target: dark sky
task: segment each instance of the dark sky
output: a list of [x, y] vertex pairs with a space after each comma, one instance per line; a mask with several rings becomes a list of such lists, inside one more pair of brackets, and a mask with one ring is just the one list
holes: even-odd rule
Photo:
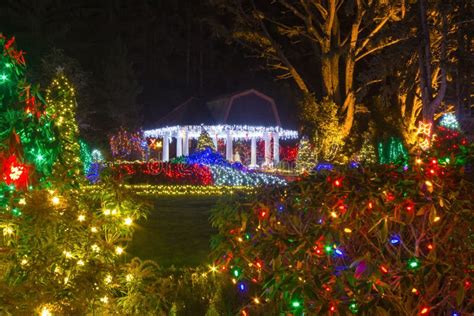
[[[153, 125], [154, 121], [191, 96], [200, 96], [207, 98], [253, 87], [275, 98], [284, 125], [295, 127], [294, 87], [291, 82], [275, 82], [270, 73], [261, 68], [262, 62], [249, 57], [242, 48], [228, 43], [222, 38], [217, 38], [207, 20], [215, 14], [215, 9], [208, 6], [205, 1], [177, 0], [135, 0], [131, 1], [119, 0], [79, 0], [69, 1], [47, 0], [1, 0], [0, 4], [1, 32], [17, 38], [17, 46], [27, 52], [27, 61], [33, 73], [41, 72], [40, 60], [54, 48], [63, 49], [65, 55], [76, 59], [85, 73], [89, 73], [88, 88], [82, 93], [88, 96], [79, 108], [99, 111], [119, 112], [135, 99], [133, 91], [140, 91], [136, 98], [142, 123], [147, 127]], [[133, 78], [137, 79], [138, 87], [133, 86]]]

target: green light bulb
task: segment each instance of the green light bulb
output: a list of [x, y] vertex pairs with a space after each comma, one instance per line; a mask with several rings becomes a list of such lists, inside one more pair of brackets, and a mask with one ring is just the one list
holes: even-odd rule
[[411, 269], [415, 269], [419, 268], [420, 264], [419, 260], [417, 258], [413, 258], [408, 261], [408, 267]]
[[349, 305], [349, 309], [352, 313], [356, 314], [358, 311], [358, 307], [357, 303], [354, 302]]
[[297, 308], [301, 307], [301, 302], [297, 301], [299, 300], [295, 300], [293, 301], [292, 301], [291, 305], [293, 308]]
[[325, 245], [325, 250], [327, 253], [331, 253], [332, 251], [332, 247], [328, 245], [326, 247]]
[[239, 277], [240, 273], [239, 269], [237, 268], [236, 267], [233, 271], [233, 275], [236, 277]]

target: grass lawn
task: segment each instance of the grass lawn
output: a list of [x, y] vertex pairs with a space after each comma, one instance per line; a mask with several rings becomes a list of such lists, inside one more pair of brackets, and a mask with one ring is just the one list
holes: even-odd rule
[[182, 197], [159, 197], [153, 198], [154, 208], [150, 213], [147, 220], [143, 220], [137, 223], [137, 228], [134, 234], [133, 241], [126, 251], [132, 256], [139, 256], [142, 260], [149, 259], [155, 260], [160, 266], [167, 267], [173, 265], [177, 267], [191, 267], [209, 263], [208, 255], [210, 250], [210, 236], [215, 233], [209, 222], [210, 211], [220, 197], [180, 196]]

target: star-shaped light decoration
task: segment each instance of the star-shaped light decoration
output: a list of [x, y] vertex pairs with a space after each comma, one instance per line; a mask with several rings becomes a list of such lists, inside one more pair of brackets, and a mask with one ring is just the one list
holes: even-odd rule
[[429, 137], [431, 134], [432, 124], [430, 123], [425, 123], [421, 121], [420, 120], [418, 127], [418, 135], [420, 135], [421, 134]]

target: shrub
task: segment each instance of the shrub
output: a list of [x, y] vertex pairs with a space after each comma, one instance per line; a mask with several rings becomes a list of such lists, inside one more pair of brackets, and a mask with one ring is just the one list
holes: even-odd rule
[[456, 311], [462, 314], [474, 311], [472, 282], [474, 257], [473, 212], [473, 146], [467, 147], [462, 145], [447, 153], [435, 145], [437, 159], [429, 155], [414, 159], [407, 170], [393, 165], [374, 166], [370, 169], [356, 168], [337, 170], [327, 170], [284, 187], [262, 189], [256, 196], [231, 198], [217, 206], [212, 215], [212, 224], [220, 230], [214, 241], [214, 251], [220, 268], [229, 272], [237, 285], [244, 284], [253, 290], [249, 291], [247, 303], [243, 308], [257, 314], [265, 302], [278, 312], [290, 312], [295, 315], [310, 314], [324, 314], [331, 311], [337, 314], [390, 315], [447, 314]]

